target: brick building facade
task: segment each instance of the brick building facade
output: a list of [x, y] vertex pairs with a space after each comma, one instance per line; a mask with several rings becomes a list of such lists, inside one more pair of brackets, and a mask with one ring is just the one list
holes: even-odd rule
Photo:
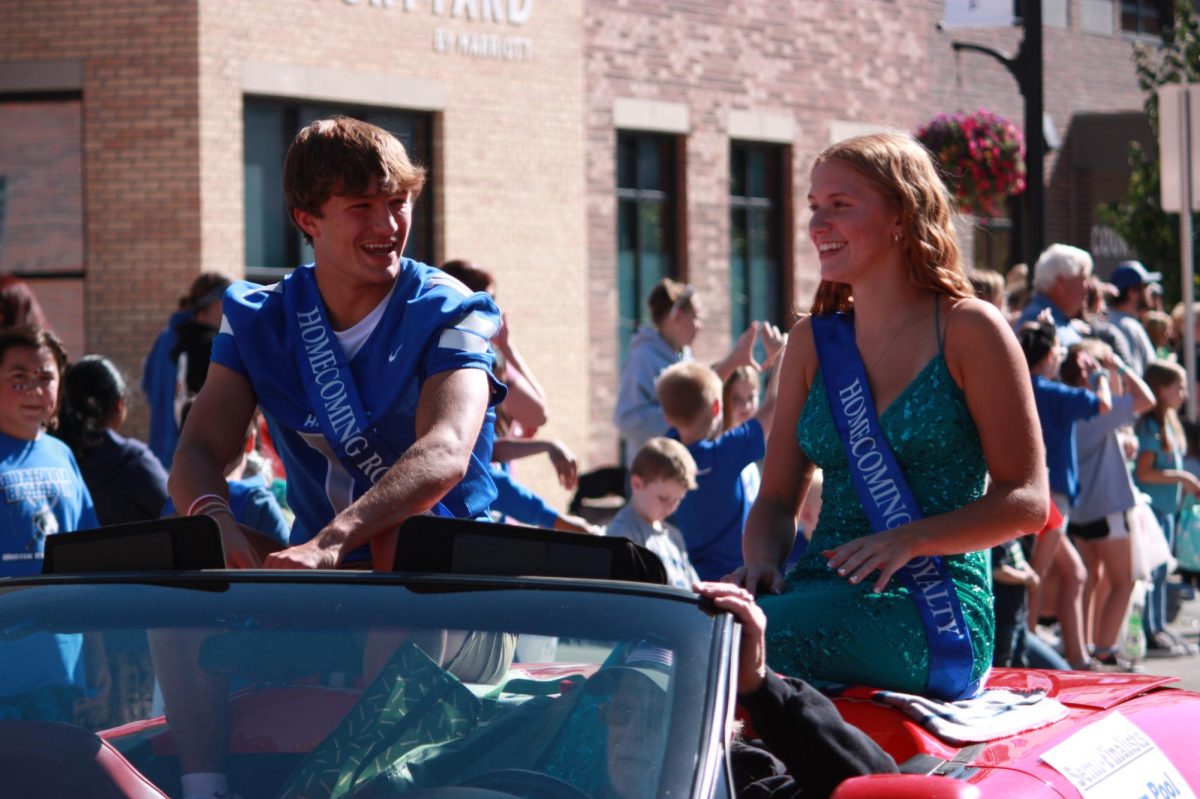
[[[692, 281], [706, 302], [706, 326], [696, 349], [701, 358], [718, 355], [745, 319], [765, 315], [783, 323], [816, 286], [816, 259], [805, 237], [807, 166], [818, 149], [836, 138], [885, 125], [910, 131], [939, 111], [987, 107], [1020, 121], [1022, 104], [1009, 73], [987, 58], [950, 51], [954, 39], [1015, 50], [1018, 31], [939, 31], [942, 0], [717, 1], [559, 0], [120, 0], [104, 3], [8, 1], [0, 18], [0, 270], [29, 275], [72, 350], [109, 354], [134, 378], [152, 338], [201, 268], [268, 279], [305, 255], [278, 212], [276, 161], [297, 123], [329, 111], [360, 113], [398, 127], [431, 171], [430, 189], [418, 204], [417, 255], [435, 261], [470, 257], [492, 268], [514, 337], [551, 396], [551, 420], [545, 433], [564, 439], [591, 469], [617, 458], [611, 418], [624, 338], [643, 312], [640, 291], [661, 273]], [[1046, 22], [1046, 108], [1065, 145], [1048, 159], [1047, 239], [1092, 245], [1094, 205], [1123, 191], [1123, 146], [1097, 147], [1115, 119], [1135, 136], [1141, 103], [1131, 64], [1131, 33], [1122, 30], [1122, 0], [1044, 0]], [[548, 466], [534, 464], [523, 475], [559, 501]], [[129, 432], [140, 434], [145, 414], [135, 414]]]
[[[953, 53], [952, 41], [970, 42], [1013, 54], [1022, 38], [1019, 29], [940, 29], [945, 2], [716, 2], [664, 3], [588, 0], [585, 24], [588, 79], [588, 232], [593, 424], [588, 452], [593, 463], [614, 460], [616, 447], [607, 424], [615, 404], [621, 342], [612, 332], [628, 321], [620, 296], [624, 283], [618, 191], [619, 139], [629, 135], [654, 134], [672, 139], [679, 168], [676, 177], [678, 239], [671, 259], [675, 274], [693, 283], [705, 301], [705, 325], [696, 347], [698, 358], [719, 358], [748, 316], [736, 307], [747, 304], [730, 272], [739, 270], [734, 160], [739, 149], [781, 149], [786, 174], [775, 203], [786, 210], [775, 222], [780, 253], [766, 262], [784, 273], [777, 282], [783, 298], [772, 310], [778, 323], [789, 321], [791, 309], [805, 309], [817, 281], [817, 257], [806, 236], [804, 204], [810, 160], [825, 144], [882, 126], [912, 131], [940, 112], [986, 108], [1023, 124], [1023, 104], [1014, 79], [1001, 64], [983, 55]], [[1149, 138], [1132, 64], [1132, 43], [1152, 38], [1122, 29], [1124, 8], [1153, 5], [1102, 0], [1044, 0], [1045, 109], [1063, 146], [1047, 155], [1046, 241], [1107, 246], [1098, 266], [1108, 268], [1125, 253], [1118, 239], [1097, 228], [1095, 206], [1121, 196], [1127, 183], [1126, 149], [1129, 138]], [[964, 252], [982, 265], [1005, 266], [1012, 231], [1003, 222], [983, 228], [964, 223]]]

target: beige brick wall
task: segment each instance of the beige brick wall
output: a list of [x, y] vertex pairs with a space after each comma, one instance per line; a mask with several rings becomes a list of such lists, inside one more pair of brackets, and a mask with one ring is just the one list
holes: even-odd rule
[[[692, 128], [687, 136], [687, 274], [705, 298], [708, 319], [696, 349], [698, 357], [717, 358], [729, 346], [728, 201], [729, 114], [747, 111], [793, 122], [793, 185], [796, 210], [794, 300], [799, 307], [806, 307], [817, 282], [816, 260], [806, 237], [804, 202], [812, 156], [833, 139], [883, 125], [911, 131], [941, 111], [991, 109], [1023, 126], [1023, 104], [1012, 76], [996, 61], [974, 54], [953, 55], [951, 41], [977, 42], [1013, 54], [1022, 36], [1018, 29], [939, 31], [944, 1], [834, 0], [785, 4], [760, 1], [679, 3], [589, 0], [585, 28], [588, 51], [588, 240], [592, 395], [589, 452], [591, 463], [614, 462], [617, 442], [610, 423], [618, 382], [616, 343], [615, 140], [612, 106], [624, 98], [683, 104]], [[1120, 35], [1096, 36], [1081, 29], [1082, 0], [1069, 0], [1067, 29], [1045, 27], [1045, 108], [1064, 137], [1073, 115], [1083, 111], [1121, 111], [1142, 107], [1131, 63], [1132, 43]], [[1057, 184], [1047, 194], [1047, 241], [1070, 240], [1071, 186]], [[1047, 157], [1046, 179], [1054, 175], [1055, 155]]]
[[[678, 103], [687, 107], [692, 131], [686, 136], [687, 250], [688, 276], [705, 300], [706, 322], [695, 349], [699, 358], [720, 358], [730, 345], [728, 172], [731, 120], [756, 115], [775, 121], [774, 128], [793, 131], [792, 191], [797, 208], [803, 208], [810, 159], [830, 140], [833, 122], [843, 120], [911, 129], [920, 119], [930, 94], [929, 37], [923, 30], [933, 25], [932, 4], [871, 1], [780, 4], [764, 2], [668, 4], [617, 0], [589, 0], [586, 28], [588, 58], [589, 323], [592, 339], [592, 425], [589, 452], [592, 463], [614, 462], [617, 443], [610, 423], [618, 382], [616, 343], [615, 156], [614, 103], [624, 97]], [[816, 284], [816, 262], [799, 213], [794, 239], [795, 305], [805, 308]]]
[[[7, 3], [0, 17], [1, 62], [78, 60], [82, 65], [83, 192], [85, 280], [82, 307], [87, 350], [110, 355], [133, 379], [139, 375], [141, 361], [151, 339], [198, 268], [200, 203], [197, 188], [197, 46], [196, 7], [194, 3], [127, 0], [117, 3], [77, 3], [63, 0], [32, 3]], [[142, 419], [135, 408], [134, 429]]]
[[[200, 46], [201, 255], [204, 268], [221, 269], [244, 264], [242, 153], [242, 85], [247, 63], [316, 70], [325, 78], [341, 77], [341, 90], [363, 93], [363, 86], [379, 85], [381, 105], [405, 103], [405, 86], [442, 88], [444, 108], [437, 112], [437, 195], [441, 209], [435, 237], [444, 257], [475, 259], [497, 275], [499, 301], [513, 326], [513, 338], [548, 391], [551, 406], [546, 435], [563, 438], [576, 451], [583, 451], [587, 432], [587, 332], [575, 322], [584, 316], [583, 105], [581, 6], [578, 2], [538, 3], [524, 25], [434, 14], [432, 2], [419, 2], [407, 12], [402, 1], [389, 6], [367, 2], [268, 0], [252, 3], [214, 0], [200, 4]], [[435, 52], [433, 39], [438, 28], [454, 36], [484, 34], [532, 40], [532, 58], [522, 61], [481, 58], [458, 52]], [[521, 476], [561, 505], [565, 500], [546, 461], [522, 465]], [[435, 212], [428, 203], [417, 203], [416, 214]], [[418, 106], [430, 100], [425, 94], [413, 97]]]
[[[794, 300], [804, 307], [816, 282], [816, 261], [805, 237], [803, 204], [810, 158], [836, 134], [880, 124], [910, 130], [939, 111], [988, 107], [1020, 121], [1022, 105], [1011, 75], [987, 58], [950, 52], [951, 38], [1015, 50], [1018, 31], [938, 31], [942, 0], [827, 0], [786, 4], [754, 0], [675, 3], [634, 0], [526, 0], [454, 3], [435, 0], [199, 0], [195, 2], [42, 0], [7, 4], [0, 18], [0, 68], [11, 62], [80, 62], [85, 282], [78, 335], [88, 349], [113, 356], [135, 380], [150, 342], [194, 275], [203, 268], [240, 274], [244, 262], [242, 128], [243, 89], [259, 68], [303, 76], [319, 101], [349, 90], [362, 102], [434, 111], [437, 206], [419, 203], [417, 213], [436, 213], [438, 257], [470, 257], [494, 270], [515, 340], [549, 391], [551, 422], [544, 432], [565, 439], [589, 468], [613, 462], [617, 448], [609, 420], [617, 387], [613, 106], [628, 99], [677, 104], [686, 120], [687, 256], [690, 277], [708, 301], [708, 323], [696, 349], [701, 358], [717, 357], [729, 344], [727, 172], [731, 124], [739, 136], [758, 125], [772, 141], [791, 138], [796, 215]], [[1046, 30], [1046, 106], [1062, 134], [1079, 111], [1139, 109], [1127, 39], [1081, 32], [1082, 0], [1069, 0], [1069, 28]], [[532, 43], [530, 57], [510, 62], [458, 52], [458, 37], [479, 34], [519, 37]], [[1070, 189], [1055, 185], [1047, 207], [1049, 240], [1066, 236]], [[542, 462], [525, 468], [522, 476], [560, 501], [549, 467]], [[531, 7], [523, 25], [479, 19], [487, 8]], [[476, 18], [448, 16], [457, 5], [477, 10]], [[144, 433], [144, 414], [135, 412], [130, 432]], [[69, 316], [71, 298], [65, 295], [57, 310]]]
[[[371, 86], [382, 87], [378, 104], [404, 106], [391, 85], [412, 81], [444, 85], [444, 109], [438, 113], [441, 215], [437, 232], [441, 254], [476, 259], [496, 272], [502, 302], [520, 345], [551, 396], [551, 422], [544, 431], [583, 451], [588, 421], [587, 330], [575, 322], [585, 316], [584, 170], [582, 4], [576, 0], [532, 4], [527, 0], [465, 3], [475, 16], [451, 17], [452, 3], [369, 0], [294, 0], [163, 2], [143, 0], [83, 4], [51, 1], [8, 5], [0, 21], [1, 61], [81, 60], [86, 272], [85, 307], [88, 350], [112, 355], [134, 379], [150, 343], [194, 275], [203, 268], [241, 275], [244, 260], [242, 149], [243, 73], [248, 63], [342, 71], [352, 79], [361, 75], [360, 100], [372, 105]], [[467, 39], [459, 52], [459, 35], [520, 37], [521, 61], [480, 57]], [[532, 463], [522, 474], [559, 501], [548, 465]], [[532, 9], [522, 25], [484, 19], [485, 9]], [[434, 51], [437, 30], [450, 37], [449, 52]], [[144, 433], [144, 414], [135, 414], [129, 430]]]

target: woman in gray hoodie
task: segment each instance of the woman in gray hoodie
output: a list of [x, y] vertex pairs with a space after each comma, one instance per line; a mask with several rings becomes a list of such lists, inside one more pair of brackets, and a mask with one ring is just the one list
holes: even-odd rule
[[[614, 421], [619, 431], [628, 461], [648, 439], [664, 434], [669, 428], [656, 396], [655, 383], [661, 372], [674, 363], [692, 359], [691, 345], [702, 327], [702, 307], [692, 287], [664, 277], [651, 291], [648, 300], [652, 324], [643, 324], [632, 339], [628, 358], [622, 371]], [[764, 335], [782, 336], [772, 324], [754, 321], [740, 336], [727, 356], [712, 366], [724, 382], [739, 365], [754, 365], [753, 348], [761, 326]]]

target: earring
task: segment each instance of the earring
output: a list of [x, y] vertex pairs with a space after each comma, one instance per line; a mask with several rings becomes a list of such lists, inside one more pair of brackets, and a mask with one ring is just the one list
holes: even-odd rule
[[902, 240], [902, 234], [898, 232], [895, 233], [893, 233], [892, 238], [893, 242], [898, 243]]

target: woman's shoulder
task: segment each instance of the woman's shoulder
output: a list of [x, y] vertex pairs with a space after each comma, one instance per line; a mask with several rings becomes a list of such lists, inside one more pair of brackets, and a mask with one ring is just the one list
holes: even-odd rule
[[943, 317], [942, 323], [948, 345], [952, 339], [962, 338], [972, 341], [986, 341], [1007, 335], [1012, 336], [1011, 327], [998, 308], [991, 303], [975, 298], [948, 298], [942, 301]]
[[939, 302], [940, 327], [939, 331], [944, 361], [956, 384], [961, 388], [969, 384], [971, 375], [990, 374], [1027, 374], [1024, 357], [1006, 319], [994, 305], [974, 298], [941, 298]]
[[793, 366], [802, 365], [806, 383], [811, 384], [816, 372], [817, 358], [816, 346], [813, 329], [814, 314], [800, 314], [790, 329], [784, 354], [784, 362]]

